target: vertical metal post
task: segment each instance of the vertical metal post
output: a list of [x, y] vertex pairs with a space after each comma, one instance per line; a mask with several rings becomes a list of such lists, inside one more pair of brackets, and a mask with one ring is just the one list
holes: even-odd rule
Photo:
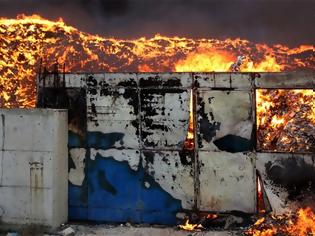
[[197, 106], [196, 108], [197, 100], [197, 89], [195, 86], [195, 80], [194, 73], [191, 73], [192, 83], [191, 87], [192, 95], [193, 116], [194, 144], [194, 150], [193, 154], [194, 160], [194, 185], [195, 183], [194, 190], [194, 206], [197, 211], [200, 207], [200, 190], [199, 171], [199, 166], [198, 147], [198, 134], [197, 136], [198, 129], [197, 120], [198, 122], [197, 115]]

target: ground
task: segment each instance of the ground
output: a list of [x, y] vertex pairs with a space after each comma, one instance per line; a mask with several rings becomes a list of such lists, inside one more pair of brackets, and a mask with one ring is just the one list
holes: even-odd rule
[[[71, 227], [75, 231], [75, 235], [66, 235], [69, 236], [235, 236], [244, 235], [240, 232], [232, 231], [206, 231], [200, 232], [186, 231], [180, 230], [175, 227], [148, 226], [132, 226], [128, 223], [125, 225], [102, 225], [80, 224], [73, 224], [65, 225], [61, 228], [64, 229]], [[36, 233], [32, 230], [22, 230], [19, 234], [15, 234], [15, 231], [11, 234], [4, 233], [0, 233], [0, 236], [52, 236], [63, 235], [59, 232], [51, 233], [44, 233], [40, 232]]]
[[115, 236], [121, 235], [126, 236], [231, 236], [240, 235], [240, 233], [228, 231], [217, 231], [197, 232], [193, 232], [178, 230], [177, 228], [173, 228], [167, 227], [169, 228], [154, 226], [156, 227], [142, 226], [127, 226], [125, 225], [121, 226], [99, 225], [70, 225], [76, 232], [75, 236], [94, 236], [98, 235]]

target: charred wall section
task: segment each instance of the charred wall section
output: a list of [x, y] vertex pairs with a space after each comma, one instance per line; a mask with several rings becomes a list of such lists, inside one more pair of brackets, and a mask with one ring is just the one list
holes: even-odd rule
[[[314, 169], [309, 160], [315, 159], [313, 153], [308, 154], [307, 169], [311, 176], [303, 177], [298, 175], [295, 184], [287, 184], [286, 169], [304, 168], [306, 164], [300, 163], [300, 155], [258, 152], [256, 146], [256, 111], [255, 88], [314, 88], [314, 74], [304, 73], [268, 73], [264, 74], [236, 73], [107, 73], [103, 74], [72, 74], [58, 75], [65, 85], [56, 88], [56, 74], [47, 74], [39, 81], [39, 106], [69, 108], [69, 211], [70, 219], [74, 219], [113, 222], [126, 222], [172, 224], [186, 213], [192, 211], [227, 212], [235, 210], [255, 214], [257, 201], [256, 176], [257, 170], [263, 181], [265, 194], [274, 210], [284, 209], [293, 191], [298, 185], [302, 186], [298, 193], [304, 193], [306, 182], [311, 181]], [[193, 94], [195, 150], [185, 150], [184, 145], [189, 126], [189, 102], [191, 90]], [[278, 169], [283, 174], [282, 179], [276, 178]], [[282, 159], [291, 163], [282, 164]], [[284, 84], [283, 80], [291, 81]]]

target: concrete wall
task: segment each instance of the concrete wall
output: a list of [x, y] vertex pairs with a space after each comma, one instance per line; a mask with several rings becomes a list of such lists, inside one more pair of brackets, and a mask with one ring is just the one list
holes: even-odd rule
[[0, 155], [0, 221], [9, 224], [32, 224], [52, 227], [56, 227], [67, 220], [68, 167], [67, 150], [68, 128], [67, 110], [39, 109], [0, 109], [0, 144], [1, 148]]

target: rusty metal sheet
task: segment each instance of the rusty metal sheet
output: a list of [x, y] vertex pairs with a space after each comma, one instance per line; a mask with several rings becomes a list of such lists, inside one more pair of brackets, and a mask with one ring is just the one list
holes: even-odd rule
[[278, 73], [259, 73], [259, 76], [256, 76], [255, 80], [255, 84], [257, 88], [297, 88], [295, 89], [302, 88], [309, 88], [311, 89], [315, 87], [315, 73], [313, 72], [280, 72]]
[[141, 141], [144, 148], [167, 149], [182, 149], [182, 147], [186, 138], [189, 122], [189, 103], [190, 91], [183, 89], [142, 89], [140, 94], [141, 108]]
[[[156, 182], [167, 192], [174, 198], [180, 200], [183, 209], [193, 209], [194, 205], [194, 159], [190, 152], [188, 153], [176, 151], [143, 151], [141, 155], [142, 159], [142, 163], [146, 173], [153, 177]], [[148, 188], [154, 187], [149, 182], [145, 183], [145, 187]]]
[[277, 153], [257, 153], [256, 167], [262, 179], [264, 188], [270, 204], [274, 213], [281, 214], [289, 211], [295, 208], [297, 208], [310, 205], [310, 203], [314, 200], [307, 197], [312, 197], [315, 190], [315, 166], [314, 162], [315, 158], [315, 154], [307, 154]]
[[199, 157], [200, 173], [199, 177], [200, 185], [200, 210], [207, 211], [218, 211], [222, 212], [227, 211], [237, 210], [249, 213], [254, 213], [256, 209], [256, 187], [255, 164], [255, 156], [252, 152], [247, 154], [241, 153], [212, 152], [201, 151], [198, 153]]
[[253, 146], [252, 132], [253, 128], [252, 99], [251, 92], [241, 91], [219, 91], [199, 90], [198, 93], [197, 116], [198, 122], [198, 144], [200, 150], [216, 151], [241, 152], [252, 150]]

